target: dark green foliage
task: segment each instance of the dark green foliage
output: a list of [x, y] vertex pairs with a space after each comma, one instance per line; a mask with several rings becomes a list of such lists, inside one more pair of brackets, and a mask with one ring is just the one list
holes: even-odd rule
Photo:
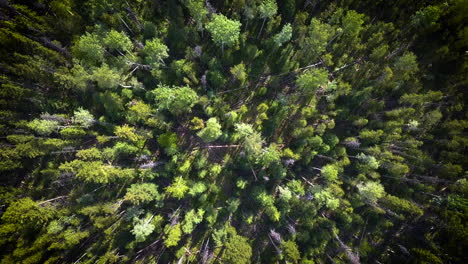
[[468, 38], [466, 27], [468, 8], [467, 1], [353, 1], [235, 0], [231, 1], [175, 0], [171, 1], [63, 0], [42, 1], [7, 0], [0, 3], [0, 263], [466, 263], [468, 210], [466, 85]]

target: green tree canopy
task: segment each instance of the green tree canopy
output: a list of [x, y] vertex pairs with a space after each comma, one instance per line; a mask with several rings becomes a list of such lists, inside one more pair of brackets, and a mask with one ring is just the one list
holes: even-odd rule
[[285, 43], [289, 41], [292, 37], [292, 27], [290, 23], [286, 24], [285, 24], [280, 32], [273, 37], [273, 40], [276, 46], [278, 47], [282, 46]]
[[159, 39], [155, 38], [146, 41], [145, 46], [143, 50], [144, 55], [147, 63], [156, 67], [161, 66], [159, 65], [164, 65], [164, 59], [165, 59], [169, 56], [168, 51], [169, 51], [167, 46]]
[[370, 182], [362, 183], [358, 184], [357, 187], [360, 193], [365, 200], [372, 203], [376, 203], [378, 199], [382, 198], [385, 194], [384, 188], [380, 183], [369, 181]]
[[328, 164], [323, 167], [322, 166], [321, 172], [322, 176], [328, 181], [330, 182], [334, 181], [338, 179], [338, 169], [336, 165], [334, 164]]
[[150, 202], [154, 200], [159, 200], [162, 198], [158, 192], [157, 187], [157, 185], [150, 183], [143, 183], [141, 184], [132, 184], [127, 190], [127, 192], [124, 198], [132, 203], [137, 205], [141, 203], [145, 203]]
[[224, 242], [225, 248], [221, 257], [221, 258], [224, 263], [235, 264], [233, 263], [239, 264], [250, 263], [250, 259], [252, 256], [252, 250], [246, 238], [242, 236], [238, 235], [234, 227], [227, 227], [227, 237]]
[[214, 14], [211, 22], [206, 25], [206, 29], [211, 33], [213, 41], [218, 45], [220, 45], [224, 50], [224, 46], [230, 47], [234, 45], [237, 41], [239, 37], [241, 23], [235, 20], [231, 20], [221, 14]]
[[166, 193], [175, 198], [179, 199], [183, 198], [185, 194], [189, 189], [185, 180], [181, 177], [177, 177], [171, 185], [166, 188]]
[[96, 65], [103, 60], [104, 56], [104, 49], [101, 43], [100, 37], [94, 33], [87, 33], [84, 35], [82, 35], [72, 48], [73, 53], [78, 59], [82, 60], [85, 64], [90, 65]]
[[107, 33], [106, 37], [103, 39], [103, 43], [111, 50], [117, 50], [121, 51], [128, 52], [132, 51], [133, 47], [133, 45], [131, 41], [125, 33], [116, 31], [117, 30], [111, 30], [111, 31]]
[[197, 133], [198, 136], [202, 138], [205, 142], [211, 142], [215, 140], [221, 136], [222, 134], [221, 126], [216, 118], [210, 118], [206, 123], [206, 124], [205, 128], [204, 128]]
[[306, 72], [300, 75], [299, 76], [296, 81], [296, 85], [303, 91], [307, 93], [312, 93], [314, 92], [322, 86], [326, 84], [328, 80], [328, 74], [326, 70], [319, 68], [314, 68], [314, 69], [306, 71]]
[[156, 102], [158, 109], [167, 110], [175, 115], [179, 115], [185, 113], [190, 112], [192, 108], [198, 99], [197, 93], [189, 87], [171, 87], [163, 85], [159, 85], [156, 89], [150, 92], [150, 97]]

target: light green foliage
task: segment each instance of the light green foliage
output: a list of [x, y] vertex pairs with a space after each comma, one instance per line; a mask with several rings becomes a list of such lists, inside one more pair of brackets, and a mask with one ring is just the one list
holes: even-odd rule
[[192, 62], [188, 60], [184, 59], [180, 59], [182, 60], [176, 60], [171, 63], [171, 67], [174, 71], [177, 78], [177, 79], [182, 80], [184, 84], [191, 85], [198, 84], [198, 78], [196, 75], [196, 65]]
[[112, 166], [108, 165], [104, 165], [101, 161], [93, 161], [89, 162], [80, 160], [73, 160], [73, 161], [64, 163], [59, 166], [59, 169], [66, 172], [70, 172], [75, 174], [77, 178], [86, 182], [93, 183], [99, 183], [103, 184], [115, 181], [119, 179], [130, 179], [134, 178], [135, 174], [134, 169], [124, 169], [116, 168]]
[[260, 4], [258, 8], [259, 10], [260, 18], [264, 19], [266, 18], [270, 18], [276, 14], [278, 10], [278, 7], [275, 0], [263, 0], [261, 4]]
[[191, 129], [193, 130], [197, 130], [201, 129], [205, 127], [205, 125], [202, 119], [198, 118], [199, 117], [195, 117], [190, 121]]
[[267, 111], [269, 108], [267, 104], [263, 103], [262, 103], [257, 107], [257, 111], [260, 113], [263, 113]]
[[260, 37], [265, 23], [268, 18], [272, 18], [277, 13], [278, 9], [278, 7], [275, 0], [263, 0], [261, 4], [259, 5], [258, 9], [260, 17], [263, 21], [260, 29], [258, 37]]
[[416, 58], [416, 57], [413, 53], [409, 52], [407, 52], [402, 56], [398, 58], [395, 62], [395, 69], [398, 77], [402, 79], [403, 80], [407, 80], [411, 78], [418, 70], [418, 64]]
[[439, 264], [443, 264], [444, 262], [437, 256], [430, 251], [425, 249], [419, 248], [411, 248], [410, 253], [413, 259], [414, 258], [419, 263], [426, 263]]
[[332, 27], [328, 24], [321, 23], [318, 19], [312, 17], [310, 24], [308, 28], [307, 36], [304, 41], [300, 43], [303, 50], [304, 58], [308, 60], [309, 63], [315, 61], [325, 50], [327, 44], [333, 35], [334, 31]]
[[152, 110], [150, 106], [141, 101], [132, 101], [131, 105], [129, 108], [127, 119], [131, 122], [145, 121], [151, 116], [152, 112]]
[[396, 119], [404, 117], [408, 117], [413, 116], [416, 110], [414, 108], [402, 107], [403, 108], [399, 108], [386, 112], [385, 114], [389, 117]]
[[192, 163], [192, 160], [190, 156], [189, 158], [185, 159], [181, 165], [178, 169], [179, 172], [183, 174], [188, 174], [186, 173], [190, 172], [191, 167]]
[[280, 247], [284, 256], [286, 261], [289, 263], [298, 263], [301, 257], [300, 256], [300, 252], [299, 252], [297, 244], [293, 241], [291, 240], [287, 240], [289, 241], [282, 242]]
[[431, 111], [428, 113], [426, 115], [424, 119], [424, 125], [426, 128], [430, 128], [437, 124], [441, 119], [443, 116], [441, 112], [437, 109], [433, 111]]
[[82, 160], [98, 160], [102, 158], [102, 155], [99, 149], [98, 149], [94, 147], [92, 148], [79, 150], [76, 154], [76, 157]]
[[373, 50], [371, 54], [370, 53], [370, 58], [373, 60], [377, 61], [385, 57], [386, 54], [388, 54], [388, 45], [383, 45], [378, 47], [374, 49]]
[[91, 65], [95, 65], [103, 60], [104, 56], [104, 49], [102, 46], [100, 39], [98, 35], [94, 33], [90, 34], [88, 31], [85, 35], [82, 35], [72, 48], [73, 53], [75, 57], [81, 60], [86, 64]]
[[314, 194], [314, 198], [318, 203], [320, 206], [324, 206], [328, 208], [329, 209], [334, 210], [338, 208], [340, 204], [340, 203], [339, 199], [335, 196], [333, 190], [330, 188], [325, 188], [327, 189], [323, 189], [318, 192]]
[[274, 204], [274, 200], [272, 196], [267, 194], [264, 190], [260, 190], [260, 191], [256, 193], [256, 200], [265, 208], [265, 212], [269, 217], [272, 221], [276, 222], [280, 220], [281, 215], [277, 208], [276, 208]]
[[189, 11], [191, 16], [195, 21], [197, 30], [199, 31], [203, 30], [203, 24], [207, 19], [208, 14], [208, 10], [205, 7], [205, 1], [203, 0], [184, 0], [183, 3], [185, 4]]
[[280, 161], [281, 155], [279, 151], [278, 152], [277, 147], [275, 144], [271, 144], [268, 148], [264, 149], [262, 154], [259, 159], [260, 164], [261, 164], [266, 167], [270, 166], [271, 164], [276, 163]]
[[211, 167], [210, 168], [210, 175], [213, 176], [218, 176], [220, 173], [222, 169], [222, 166], [216, 163], [214, 165], [213, 163]]
[[374, 156], [363, 154], [365, 153], [361, 153], [356, 156], [356, 157], [362, 162], [368, 166], [372, 169], [378, 169], [380, 164]]
[[48, 249], [53, 250], [60, 250], [60, 249], [64, 250], [72, 248], [80, 244], [80, 241], [88, 237], [89, 237], [90, 233], [88, 231], [84, 231], [82, 232], [72, 228], [69, 228], [65, 230], [58, 236], [56, 241], [50, 245]]
[[287, 185], [291, 190], [294, 193], [300, 195], [305, 195], [305, 190], [301, 182], [302, 181], [296, 180], [292, 180], [288, 182]]
[[200, 194], [206, 191], [207, 189], [207, 187], [203, 182], [199, 181], [201, 182], [197, 182], [190, 187], [189, 195], [194, 196], [198, 194]]
[[306, 72], [302, 74], [297, 78], [296, 83], [300, 90], [301, 90], [309, 94], [314, 92], [322, 86], [326, 84], [328, 80], [328, 74], [326, 70], [319, 68], [314, 68], [314, 69], [306, 71]]
[[251, 125], [249, 124], [241, 123], [235, 125], [235, 129], [238, 136], [241, 140], [244, 148], [248, 154], [252, 156], [256, 156], [260, 154], [262, 149], [263, 140], [258, 132], [254, 131]]
[[234, 78], [240, 82], [240, 84], [244, 84], [247, 79], [247, 75], [246, 68], [244, 63], [240, 63], [240, 64], [234, 66], [230, 68], [230, 71]]
[[353, 10], [351, 10], [346, 13], [346, 15], [342, 20], [342, 24], [343, 34], [348, 37], [351, 38], [356, 38], [362, 30], [363, 29], [362, 25], [364, 22], [363, 17], [364, 19], [364, 14], [360, 14]]
[[195, 226], [199, 224], [203, 220], [203, 216], [205, 212], [203, 209], [198, 209], [196, 213], [194, 209], [191, 210], [186, 213], [182, 227], [183, 232], [186, 234], [190, 234], [194, 230]]
[[353, 120], [353, 125], [362, 127], [366, 125], [368, 123], [368, 119], [362, 118], [360, 118], [358, 119], [354, 121]]
[[127, 99], [132, 99], [133, 95], [133, 94], [132, 90], [125, 88], [126, 89], [122, 89], [121, 92], [122, 97], [126, 98]]
[[236, 132], [239, 136], [240, 138], [244, 138], [253, 134], [254, 132], [252, 125], [244, 123], [238, 123], [240, 124], [235, 124], [235, 128]]
[[430, 5], [416, 12], [412, 17], [411, 23], [414, 27], [418, 28], [422, 28], [424, 29], [432, 27], [437, 27], [438, 23], [437, 22], [442, 14], [443, 10], [438, 6], [432, 5]]
[[132, 203], [137, 205], [150, 202], [154, 200], [159, 200], [162, 198], [158, 192], [157, 189], [157, 185], [156, 185], [152, 183], [142, 183], [140, 184], [132, 184], [130, 188], [127, 189], [127, 192], [124, 198], [124, 199], [129, 201]]
[[407, 125], [408, 125], [408, 127], [411, 131], [415, 131], [419, 129], [418, 128], [420, 124], [417, 120], [410, 120]]
[[370, 181], [363, 183], [359, 183], [357, 186], [359, 192], [364, 199], [365, 200], [371, 203], [376, 203], [378, 199], [379, 199], [385, 195], [385, 191], [383, 186], [379, 183], [371, 181]]
[[200, 137], [206, 142], [210, 142], [214, 141], [219, 138], [222, 134], [221, 126], [216, 118], [210, 118], [206, 123], [206, 127], [199, 131], [197, 134]]
[[95, 0], [91, 1], [61, 0], [21, 1], [0, 1], [0, 264], [19, 263], [256, 263], [465, 263], [468, 237], [466, 229], [468, 205], [466, 83], [468, 28], [468, 5], [466, 0], [432, 1], [362, 1], [248, 0], [216, 1], [194, 0], [150, 1]]
[[156, 89], [151, 92], [152, 95], [159, 109], [163, 110], [167, 110], [173, 114], [178, 115], [189, 112], [198, 99], [198, 95], [195, 91], [188, 87], [173, 87], [171, 88], [168, 86], [159, 85]]
[[106, 64], [105, 63], [100, 67], [96, 69], [95, 69], [92, 75], [92, 79], [97, 82], [98, 87], [102, 89], [114, 89], [118, 87], [121, 78], [119, 73], [112, 69]]
[[47, 233], [52, 234], [56, 234], [62, 231], [64, 227], [63, 226], [59, 221], [55, 220], [54, 220], [50, 222], [47, 228]]
[[164, 232], [165, 234], [164, 239], [164, 243], [166, 247], [169, 247], [176, 246], [180, 240], [182, 234], [181, 225], [180, 223], [171, 227], [170, 225], [166, 225]]
[[231, 20], [221, 14], [214, 14], [211, 22], [206, 25], [206, 29], [211, 33], [213, 41], [218, 45], [230, 47], [234, 45], [237, 41], [239, 37], [241, 23], [235, 20]]
[[131, 141], [131, 142], [135, 142], [141, 139], [141, 137], [135, 133], [134, 128], [129, 126], [126, 124], [122, 126], [117, 126], [115, 129], [115, 135], [120, 138]]
[[336, 147], [339, 142], [339, 138], [334, 134], [326, 134], [325, 137], [325, 142], [331, 147]]
[[155, 227], [154, 225], [150, 223], [151, 217], [148, 219], [135, 219], [134, 222], [134, 226], [131, 232], [135, 235], [135, 239], [137, 242], [141, 242], [145, 241], [150, 234], [154, 232]]
[[[13, 232], [18, 231], [25, 227], [21, 225], [24, 225], [30, 227], [37, 228], [46, 222], [49, 216], [46, 209], [39, 207], [37, 203], [33, 201], [29, 198], [22, 198], [10, 204], [6, 211], [3, 213], [1, 218], [2, 222], [10, 224], [10, 230]], [[1, 230], [2, 233], [7, 230]]]
[[227, 235], [227, 231], [226, 228], [221, 228], [219, 229], [215, 229], [212, 234], [212, 238], [215, 243], [216, 246], [219, 247], [223, 246], [223, 245], [226, 240]]
[[65, 139], [76, 139], [84, 136], [85, 134], [86, 136], [86, 132], [84, 129], [72, 127], [68, 127], [60, 130], [60, 135]]
[[82, 91], [86, 90], [88, 85], [88, 81], [92, 80], [92, 76], [85, 70], [83, 66], [76, 62], [72, 68], [70, 69], [63, 67], [53, 74], [57, 79], [60, 84], [65, 88], [72, 89], [76, 89]]
[[6, 137], [9, 142], [14, 143], [16, 144], [30, 142], [28, 141], [34, 140], [35, 137], [31, 135], [23, 135], [11, 134], [13, 135], [9, 135]]
[[405, 164], [395, 162], [390, 164], [387, 167], [388, 172], [393, 176], [396, 177], [402, 177], [408, 173], [409, 171], [409, 167]]
[[72, 119], [73, 123], [78, 124], [76, 125], [82, 126], [86, 128], [89, 128], [95, 121], [94, 117], [89, 111], [82, 108], [78, 108], [78, 109], [74, 111], [74, 115]]
[[280, 186], [278, 187], [279, 195], [280, 199], [285, 201], [289, 201], [293, 196], [293, 194], [289, 187], [284, 187]]
[[323, 139], [319, 136], [316, 136], [309, 138], [308, 141], [311, 146], [315, 149], [319, 149], [322, 145], [323, 143]]
[[430, 91], [424, 94], [417, 94], [415, 93], [405, 94], [400, 98], [400, 102], [404, 104], [418, 105], [422, 105], [426, 103], [434, 102], [442, 100], [443, 94], [441, 91]]
[[243, 146], [247, 153], [252, 156], [256, 156], [260, 154], [262, 150], [263, 139], [261, 137], [260, 133], [256, 132], [255, 132], [249, 136], [245, 137], [243, 141]]
[[285, 24], [280, 32], [273, 37], [273, 40], [276, 46], [279, 47], [290, 40], [291, 40], [292, 34], [292, 27], [290, 23], [286, 23], [288, 24]]
[[325, 178], [327, 182], [332, 182], [337, 180], [338, 178], [338, 170], [337, 165], [331, 164], [326, 164], [321, 170], [321, 175]]
[[368, 141], [370, 143], [375, 143], [379, 141], [380, 141], [381, 136], [384, 134], [384, 131], [380, 130], [373, 130], [363, 129], [365, 130], [361, 130], [359, 136], [362, 140]]
[[226, 239], [223, 239], [224, 245], [225, 245], [225, 249], [221, 257], [222, 262], [228, 264], [245, 264], [250, 263], [250, 259], [252, 256], [252, 251], [251, 247], [248, 242], [247, 238], [242, 236], [238, 235], [234, 227], [229, 226], [227, 229]]
[[168, 51], [168, 47], [159, 39], [155, 38], [151, 40], [147, 40], [144, 48], [143, 51], [147, 63], [152, 65], [155, 67], [157, 67], [161, 65], [164, 65], [164, 59], [165, 59], [169, 56]]
[[242, 179], [238, 179], [236, 183], [236, 186], [240, 189], [245, 189], [245, 188], [248, 183], [248, 182]]
[[176, 151], [177, 153], [177, 143], [178, 141], [177, 136], [175, 133], [171, 133], [170, 132], [162, 134], [157, 138], [157, 141], [165, 150], [169, 155], [174, 154]]
[[407, 200], [394, 196], [388, 194], [388, 195], [385, 196], [381, 198], [381, 200], [380, 204], [381, 204], [385, 207], [397, 213], [401, 213], [410, 216], [412, 220], [419, 217], [424, 214], [423, 210], [416, 205]]
[[227, 204], [226, 208], [229, 213], [235, 213], [239, 207], [241, 203], [240, 199], [236, 198], [231, 198], [227, 201]]
[[[124, 109], [124, 104], [121, 97], [116, 93], [107, 91], [99, 94], [99, 104], [104, 108], [106, 116], [107, 117], [111, 120], [115, 120], [119, 119], [120, 115]], [[104, 120], [99, 120], [102, 121]]]
[[37, 133], [42, 136], [47, 136], [56, 131], [57, 131], [59, 124], [59, 122], [54, 120], [50, 120], [34, 119], [34, 120], [28, 123], [28, 127]]
[[189, 189], [185, 180], [181, 177], [176, 177], [171, 185], [166, 188], [166, 193], [175, 198], [179, 199], [183, 198], [185, 194]]
[[128, 158], [135, 155], [139, 152], [140, 152], [140, 148], [132, 144], [130, 144], [126, 142], [117, 142], [112, 149], [110, 149], [112, 152], [110, 157], [106, 156], [109, 160], [110, 159], [121, 156], [120, 157]]
[[131, 40], [124, 34], [126, 33], [116, 31], [112, 29], [111, 31], [107, 33], [106, 37], [104, 38], [103, 43], [111, 50], [117, 50], [121, 51], [130, 52], [133, 48], [133, 46]]

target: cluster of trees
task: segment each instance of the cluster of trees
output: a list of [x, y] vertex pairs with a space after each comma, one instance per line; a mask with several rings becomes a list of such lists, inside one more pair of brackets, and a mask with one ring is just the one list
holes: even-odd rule
[[39, 1], [5, 0], [0, 5], [0, 263], [396, 263], [466, 263], [468, 240], [467, 120], [464, 89], [467, 85], [468, 5], [464, 0], [432, 1], [374, 1], [240, 0], [236, 1], [172, 0], [163, 1], [73, 0], [47, 0]]

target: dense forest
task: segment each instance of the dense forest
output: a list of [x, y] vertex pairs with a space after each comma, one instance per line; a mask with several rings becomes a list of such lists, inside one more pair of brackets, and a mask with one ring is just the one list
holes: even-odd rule
[[325, 1], [305, 0], [0, 0], [0, 263], [239, 263], [468, 263], [468, 160], [466, 156], [468, 119], [465, 92], [468, 81], [468, 0]]

